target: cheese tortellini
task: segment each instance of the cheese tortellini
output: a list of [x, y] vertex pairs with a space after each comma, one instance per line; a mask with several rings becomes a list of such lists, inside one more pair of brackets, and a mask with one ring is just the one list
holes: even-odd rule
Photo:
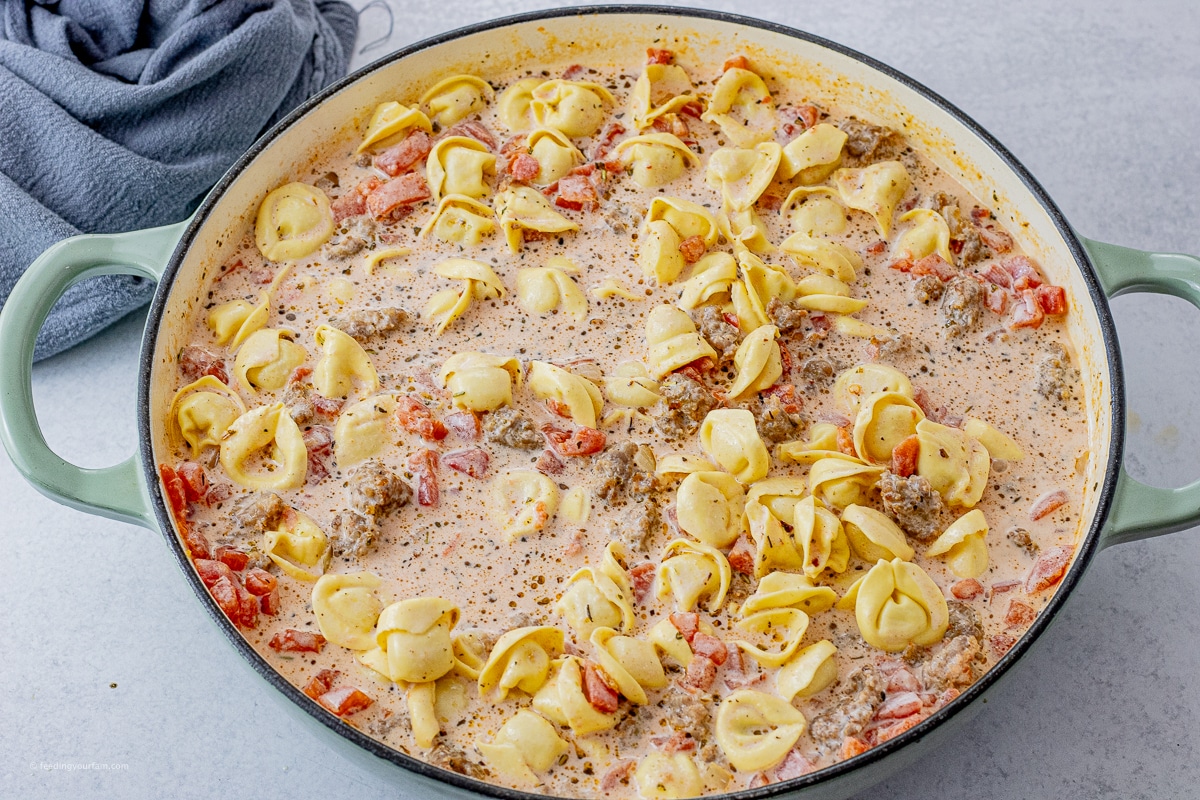
[[557, 660], [555, 672], [535, 694], [533, 704], [535, 710], [557, 724], [570, 727], [574, 734], [582, 736], [613, 728], [621, 718], [616, 712], [606, 713], [594, 708], [583, 691], [583, 661], [575, 656], [569, 655]]
[[522, 371], [520, 363], [515, 357], [473, 352], [463, 352], [451, 356], [443, 365], [439, 373], [439, 380], [442, 386], [450, 392], [452, 403], [457, 407], [479, 412], [492, 411], [511, 403], [514, 384], [519, 388], [522, 382]]
[[742, 279], [731, 286], [732, 305], [738, 320], [738, 327], [748, 334], [772, 323], [766, 310], [773, 298], [786, 303], [796, 296], [796, 285], [789, 274], [780, 266], [767, 264], [743, 246], [736, 249]]
[[369, 572], [345, 574], [326, 574], [316, 581], [312, 591], [312, 608], [322, 635], [333, 644], [353, 650], [366, 651], [376, 647], [375, 626], [383, 607], [375, 592], [382, 583], [379, 577]]
[[521, 307], [530, 313], [543, 314], [559, 309], [580, 322], [586, 318], [588, 310], [588, 302], [583, 292], [567, 273], [576, 269], [567, 259], [551, 259], [547, 266], [521, 269], [517, 273], [517, 298]]
[[210, 375], [206, 375], [180, 389], [172, 400], [170, 416], [175, 421], [182, 436], [195, 455], [207, 447], [218, 447], [226, 431], [246, 410], [241, 398], [221, 381]]
[[503, 297], [506, 293], [504, 286], [490, 266], [475, 260], [460, 258], [449, 258], [434, 267], [435, 274], [448, 279], [462, 281], [461, 289], [447, 289], [435, 293], [426, 304], [423, 314], [426, 319], [440, 318], [434, 334], [439, 335], [468, 309], [474, 300], [495, 299]]
[[845, 282], [853, 282], [862, 266], [861, 257], [853, 250], [840, 243], [811, 235], [804, 231], [798, 231], [780, 243], [780, 249], [793, 258], [799, 265], [817, 270]]
[[716, 715], [715, 739], [732, 766], [740, 772], [754, 772], [771, 768], [784, 758], [807, 729], [807, 722], [802, 713], [785, 700], [761, 691], [742, 689], [732, 693], [723, 700]]
[[[227, 475], [239, 485], [256, 490], [281, 490], [298, 488], [303, 485], [307, 474], [308, 454], [301, 431], [282, 402], [252, 409], [239, 417], [229, 426], [221, 442], [219, 460]], [[255, 469], [250, 466], [250, 461], [262, 461], [262, 468]]]
[[940, 588], [918, 565], [897, 558], [890, 561], [880, 560], [867, 574], [854, 583], [839, 603], [839, 607], [853, 608], [860, 633], [868, 644], [889, 652], [901, 652], [911, 644], [929, 646], [941, 640], [948, 627], [948, 606]]
[[603, 560], [599, 568], [583, 567], [571, 576], [560, 599], [555, 603], [555, 607], [581, 639], [586, 639], [598, 628], [603, 627], [628, 632], [634, 625], [633, 597], [628, 575], [622, 563], [626, 554], [620, 542], [612, 541], [606, 548]]
[[646, 214], [646, 222], [662, 220], [669, 224], [682, 240], [696, 236], [702, 239], [706, 247], [713, 247], [718, 241], [719, 227], [716, 219], [707, 209], [695, 202], [675, 197], [658, 196], [652, 199]]
[[473, 75], [454, 75], [441, 80], [427, 90], [420, 100], [421, 105], [429, 108], [431, 118], [443, 128], [448, 128], [470, 115], [480, 113], [494, 97], [494, 90], [487, 82]]
[[533, 88], [531, 94], [530, 110], [533, 120], [540, 126], [555, 129], [572, 138], [591, 136], [599, 129], [604, 119], [606, 105], [611, 105], [614, 101], [610, 92], [600, 85], [589, 82], [556, 79], [546, 81]]
[[678, 305], [685, 310], [691, 310], [703, 305], [712, 304], [723, 304], [731, 301], [732, 286], [738, 281], [738, 266], [733, 256], [728, 253], [718, 251], [707, 254], [693, 265], [691, 275], [684, 284]]
[[832, 455], [817, 460], [810, 467], [809, 478], [810, 493], [830, 507], [841, 509], [853, 504], [864, 504], [869, 498], [883, 471], [883, 468], [866, 464], [858, 459], [843, 456], [837, 457]]
[[924, 413], [912, 398], [898, 392], [879, 392], [863, 400], [854, 423], [853, 438], [856, 452], [867, 462], [875, 464], [885, 464], [891, 460], [893, 449], [905, 439], [915, 434], [919, 423], [926, 418]]
[[881, 393], [895, 393], [911, 399], [914, 395], [913, 387], [908, 377], [894, 368], [883, 364], [860, 364], [841, 373], [836, 379], [832, 390], [835, 402], [853, 418], [858, 414], [864, 401]]
[[265, 531], [263, 551], [283, 572], [298, 580], [309, 582], [317, 581], [328, 566], [331, 556], [331, 547], [327, 536], [308, 515], [289, 509], [275, 529]]
[[527, 626], [508, 631], [496, 642], [486, 662], [479, 673], [478, 686], [480, 696], [492, 700], [504, 700], [512, 690], [518, 690], [532, 696], [543, 686], [550, 672], [552, 660], [564, 650], [564, 635], [560, 629], [549, 626]]
[[838, 599], [834, 590], [828, 587], [814, 585], [810, 579], [802, 574], [780, 571], [767, 573], [762, 577], [754, 593], [744, 601], [740, 609], [742, 614], [749, 615], [762, 610], [784, 608], [797, 608], [810, 616], [825, 611], [834, 606]]
[[889, 236], [895, 211], [911, 184], [910, 178], [903, 164], [897, 161], [881, 161], [862, 168], [852, 169], [843, 168], [834, 172], [834, 182], [846, 206], [869, 214], [874, 218], [879, 235], [886, 240]]
[[622, 162], [630, 171], [632, 179], [640, 186], [647, 189], [659, 188], [674, 181], [683, 175], [687, 168], [698, 165], [699, 159], [683, 141], [671, 133], [660, 132], [640, 135], [628, 138], [619, 143], [616, 150]]
[[539, 185], [548, 185], [567, 175], [574, 168], [585, 161], [583, 154], [563, 132], [549, 128], [541, 128], [530, 133], [527, 139], [527, 151], [538, 161], [539, 171], [532, 181]]
[[472, 246], [480, 244], [485, 237], [495, 231], [496, 227], [491, 207], [469, 196], [458, 194], [447, 194], [441, 197], [431, 218], [419, 232], [419, 236], [424, 237], [431, 234], [441, 241], [462, 246]]
[[640, 797], [650, 800], [682, 800], [699, 796], [704, 792], [704, 780], [693, 758], [686, 752], [651, 752], [643, 757], [637, 766], [634, 775]]
[[833, 683], [837, 678], [836, 646], [829, 641], [823, 639], [795, 653], [791, 660], [782, 666], [776, 675], [776, 690], [782, 699], [790, 703], [796, 697], [805, 698], [815, 695]]
[[811, 494], [796, 504], [794, 512], [792, 538], [799, 544], [802, 556], [804, 574], [814, 579], [827, 569], [836, 573], [844, 572], [849, 562], [850, 544], [842, 521]]
[[706, 171], [706, 180], [710, 187], [721, 194], [726, 208], [733, 211], [745, 211], [755, 203], [770, 184], [780, 164], [782, 148], [775, 142], [762, 142], [751, 149], [731, 148], [720, 148], [710, 155]]
[[293, 370], [305, 362], [307, 353], [304, 347], [294, 341], [292, 332], [280, 329], [263, 328], [250, 335], [237, 352], [234, 365], [234, 376], [242, 389], [251, 394], [256, 394], [260, 389], [270, 391], [283, 388]]
[[323, 191], [307, 184], [294, 182], [277, 188], [266, 195], [259, 208], [255, 228], [255, 240], [260, 253], [269, 261], [291, 261], [301, 259], [315, 251], [329, 239], [334, 229], [334, 219], [329, 200]]
[[977, 508], [956, 519], [927, 549], [926, 556], [939, 557], [945, 560], [950, 571], [959, 578], [979, 578], [988, 568], [988, 550], [985, 540], [989, 527], [983, 512]]
[[543, 233], [560, 233], [577, 230], [579, 226], [556, 211], [542, 193], [530, 187], [515, 185], [496, 195], [494, 206], [510, 249], [514, 253], [520, 252], [525, 230]]
[[949, 505], [970, 508], [978, 503], [987, 485], [990, 468], [990, 458], [986, 447], [963, 431], [924, 419], [915, 426], [920, 446], [916, 472], [929, 481], [932, 488], [939, 493]]
[[656, 379], [661, 379], [677, 369], [701, 358], [717, 359], [717, 353], [698, 331], [694, 322], [685, 312], [673, 306], [659, 304], [648, 314], [646, 320], [646, 337], [648, 348], [647, 364], [650, 375]]
[[419, 129], [428, 133], [432, 133], [432, 125], [428, 117], [417, 108], [410, 108], [393, 100], [379, 104], [374, 111], [363, 139], [356, 149], [357, 154], [372, 148], [389, 146], [398, 143], [413, 129]]
[[669, 683], [654, 645], [651, 641], [621, 634], [609, 627], [597, 627], [589, 636], [597, 663], [614, 682], [618, 691], [632, 703], [642, 705], [650, 702], [645, 689], [663, 689]]
[[900, 236], [895, 251], [897, 257], [917, 261], [935, 252], [947, 263], [954, 264], [954, 258], [950, 248], [950, 232], [946, 220], [935, 210], [921, 208], [908, 211], [899, 217], [900, 223], [911, 223], [910, 227]]
[[639, 241], [638, 263], [646, 277], [651, 278], [659, 285], [665, 285], [674, 282], [681, 274], [685, 266], [685, 262], [680, 251], [681, 239], [678, 233], [664, 220], [647, 220], [643, 226]]
[[427, 177], [434, 201], [439, 201], [443, 195], [459, 195], [478, 200], [490, 191], [486, 178], [495, 172], [496, 158], [481, 141], [465, 136], [451, 136], [439, 141], [432, 149], [427, 158]]
[[742, 68], [735, 67], [725, 71], [715, 86], [706, 110], [702, 116], [703, 121], [715, 123], [733, 146], [740, 148], [750, 148], [772, 137], [775, 127], [775, 110], [773, 101], [764, 81], [758, 74]]
[[355, 403], [340, 414], [334, 428], [334, 455], [339, 468], [344, 469], [378, 454], [386, 442], [387, 423], [397, 404], [395, 394], [383, 393]]
[[545, 773], [569, 751], [569, 745], [558, 734], [553, 724], [533, 711], [522, 709], [504, 723], [491, 742], [479, 741], [475, 744], [488, 766], [507, 779], [524, 784], [540, 784], [539, 773]]
[[700, 428], [700, 443], [705, 453], [718, 465], [735, 476], [744, 486], [766, 477], [770, 461], [769, 453], [758, 433], [753, 415], [750, 411], [743, 409], [715, 409], [707, 414]]
[[736, 350], [734, 357], [734, 364], [737, 370], [737, 375], [729, 390], [729, 396], [736, 400], [762, 391], [774, 385], [782, 375], [782, 363], [779, 345], [777, 341], [778, 329], [775, 325], [763, 325], [749, 333]]
[[227, 345], [232, 349], [237, 348], [253, 333], [265, 327], [269, 319], [270, 300], [268, 291], [260, 294], [258, 305], [254, 305], [243, 299], [234, 300], [217, 306], [210, 311], [207, 320], [208, 327], [212, 330], [218, 344]]
[[639, 361], [628, 361], [617, 365], [612, 374], [604, 378], [603, 383], [604, 394], [611, 404], [625, 408], [635, 409], [652, 407], [659, 399], [659, 382], [650, 377], [644, 365]]
[[366, 395], [374, 393], [379, 387], [378, 377], [370, 358], [357, 341], [339, 329], [326, 325], [319, 325], [314, 334], [317, 345], [323, 352], [313, 372], [312, 379], [314, 389], [325, 398], [346, 398], [354, 391], [356, 383]]
[[455, 665], [451, 632], [460, 617], [459, 609], [447, 600], [437, 597], [419, 597], [396, 602], [381, 610], [375, 628], [375, 649], [363, 655], [363, 660], [370, 666], [394, 682], [425, 683], [434, 681], [451, 672]]
[[598, 387], [586, 378], [546, 362], [531, 361], [527, 379], [529, 390], [541, 400], [548, 400], [558, 404], [576, 424], [590, 428], [598, 428], [597, 423], [603, 404], [603, 397]]
[[658, 568], [657, 596], [663, 600], [672, 596], [679, 611], [691, 611], [706, 597], [705, 609], [715, 613], [723, 605], [732, 579], [732, 573], [728, 560], [719, 550], [703, 543], [677, 539], [668, 544], [663, 553], [663, 559]]
[[868, 562], [897, 559], [910, 562], [916, 553], [908, 543], [904, 533], [888, 516], [872, 508], [859, 505], [850, 505], [844, 509], [841, 520], [851, 547], [858, 556]]
[[556, 511], [558, 502], [558, 490], [554, 482], [540, 472], [529, 470], [517, 470], [501, 474], [494, 478], [491, 485], [490, 508], [493, 521], [510, 543], [516, 539], [542, 530]]
[[685, 106], [698, 101], [691, 79], [683, 68], [673, 64], [647, 64], [634, 86], [631, 97], [631, 109], [634, 123], [640, 130], [649, 127], [658, 118], [666, 114], [676, 113]]
[[725, 472], [703, 471], [688, 474], [679, 485], [676, 496], [676, 513], [680, 529], [709, 546], [720, 548], [728, 547], [737, 539], [741, 531], [741, 522], [745, 504], [745, 492], [735, 477]]
[[797, 136], [783, 148], [779, 172], [780, 178], [791, 179], [798, 176], [800, 183], [808, 185], [819, 183], [829, 177], [840, 163], [843, 149], [848, 135], [835, 126], [827, 123], [818, 123]]
[[963, 425], [964, 432], [984, 446], [992, 459], [1003, 459], [1007, 461], [1017, 461], [1024, 458], [1024, 453], [1021, 447], [1014, 439], [983, 420], [972, 417], [967, 417]]

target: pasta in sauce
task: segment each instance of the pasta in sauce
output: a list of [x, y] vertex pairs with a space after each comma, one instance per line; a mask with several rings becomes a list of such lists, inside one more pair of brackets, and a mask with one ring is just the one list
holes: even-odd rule
[[766, 785], [826, 767], [900, 735], [952, 700], [1005, 654], [1036, 617], [1072, 558], [1086, 438], [1079, 379], [1063, 319], [1069, 301], [986, 209], [895, 132], [800, 96], [737, 56], [718, 69], [651, 48], [647, 66], [575, 65], [557, 73], [447, 76], [420, 96], [397, 97], [374, 110], [358, 139], [266, 196], [237, 254], [213, 281], [178, 362], [171, 459], [159, 469], [181, 535], [210, 594], [265, 659], [324, 708], [389, 746], [441, 767], [500, 784], [568, 797], [686, 797]]

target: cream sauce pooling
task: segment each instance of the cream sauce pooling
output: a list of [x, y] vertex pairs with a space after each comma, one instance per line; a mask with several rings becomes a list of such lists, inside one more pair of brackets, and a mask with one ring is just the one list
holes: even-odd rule
[[[571, 366], [583, 374], [611, 375], [621, 363], [646, 359], [645, 315], [657, 305], [676, 302], [684, 279], [661, 287], [645, 277], [636, 260], [642, 216], [655, 195], [685, 197], [717, 212], [721, 196], [705, 183], [703, 163], [659, 191], [642, 189], [622, 173], [605, 182], [607, 193], [596, 211], [562, 211], [580, 230], [526, 244], [513, 255], [498, 232], [466, 248], [415, 235], [434, 207], [423, 202], [411, 217], [379, 225], [366, 250], [339, 259], [333, 253], [355, 220], [346, 220], [330, 244], [291, 265], [287, 273], [262, 258], [249, 233], [233, 269], [212, 285], [211, 306], [239, 298], [255, 303], [266, 282], [277, 278], [268, 327], [291, 329], [313, 368], [320, 353], [313, 338], [316, 327], [347, 310], [401, 306], [413, 315], [409, 324], [365, 343], [383, 390], [418, 396], [441, 418], [452, 410], [435, 377], [445, 360], [459, 352], [480, 351]], [[984, 310], [982, 325], [952, 340], [940, 333], [940, 311], [913, 298], [911, 275], [888, 267], [905, 224], [897, 224], [882, 251], [872, 218], [849, 210], [845, 232], [832, 238], [858, 252], [864, 263], [852, 294], [869, 302], [856, 319], [912, 337], [911, 349], [886, 361], [906, 374], [946, 416], [977, 416], [1013, 437], [1026, 453], [1025, 460], [994, 465], [979, 506], [990, 524], [985, 592], [967, 601], [984, 627], [976, 676], [1030, 623], [1009, 613], [1014, 599], [1040, 611], [1049, 593], [1026, 594], [1023, 585], [1035, 558], [1005, 534], [1020, 527], [1042, 551], [1073, 543], [1080, 496], [1079, 459], [1086, 454], [1086, 425], [1077, 402], [1039, 394], [1034, 369], [1047, 345], [1058, 342], [1070, 350], [1063, 325], [1050, 316], [1039, 329], [1007, 329], [1007, 318]], [[609, 541], [641, 523], [642, 504], [613, 505], [599, 498], [593, 458], [562, 458], [563, 471], [550, 476], [562, 494], [581, 486], [590, 497], [591, 515], [585, 523], [571, 523], [560, 513], [542, 532], [508, 543], [487, 511], [491, 477], [535, 468], [542, 453], [471, 440], [452, 431], [439, 447], [393, 425], [378, 460], [411, 483], [410, 455], [430, 447], [445, 453], [479, 445], [491, 458], [482, 481], [444, 467], [437, 470], [441, 502], [432, 508], [412, 503], [382, 519], [375, 543], [363, 556], [334, 558], [329, 573], [372, 572], [383, 580], [377, 593], [384, 604], [420, 596], [442, 596], [461, 609], [457, 630], [476, 629], [491, 637], [524, 624], [554, 625], [573, 635], [554, 607], [569, 577], [584, 565], [599, 566]], [[517, 693], [501, 703], [480, 700], [473, 682], [452, 675], [438, 682], [441, 733], [432, 752], [417, 746], [402, 689], [361, 664], [353, 651], [329, 643], [319, 654], [276, 652], [267, 643], [284, 629], [317, 631], [310, 601], [311, 585], [273, 570], [279, 580], [281, 613], [260, 618], [246, 638], [293, 683], [302, 687], [323, 668], [340, 671], [339, 685], [356, 685], [375, 703], [345, 719], [393, 747], [448, 767], [482, 763], [475, 742], [488, 742], [528, 698]], [[574, 746], [561, 762], [542, 775], [539, 791], [566, 796], [634, 796], [639, 790], [632, 777], [603, 789], [600, 782], [612, 768], [668, 747], [686, 712], [669, 712], [681, 689], [653, 690], [646, 706], [621, 703], [617, 729], [583, 737], [559, 730]], [[837, 646], [838, 683], [794, 704], [810, 722], [857, 703], [851, 675], [862, 663], [878, 663], [882, 681], [907, 666], [861, 641], [853, 612], [833, 609], [812, 616], [803, 644], [828, 639]], [[439, 337], [418, 316], [434, 293], [457, 285], [433, 273], [436, 265], [455, 256], [489, 263], [509, 291], [503, 298], [477, 301]], [[565, 313], [529, 314], [516, 301], [516, 270], [544, 266], [552, 256], [564, 256], [580, 268], [574, 279], [589, 297], [588, 318], [578, 322]], [[823, 358], [840, 370], [870, 360], [865, 340], [835, 332], [809, 343], [786, 339], [807, 424], [843, 417], [827, 387], [798, 377], [807, 359]], [[712, 764], [705, 791], [744, 788], [758, 774], [733, 771], [711, 732], [718, 705], [732, 690], [721, 672], [709, 689], [695, 694], [690, 706], [709, 710], [688, 753], [698, 765]], [[328, 533], [333, 515], [348, 508], [349, 473], [331, 464], [328, 478], [279, 493], [286, 504], [311, 516]], [[654, 408], [604, 427], [610, 449], [626, 441], [649, 444], [658, 458], [675, 453], [704, 458], [696, 435], [668, 441], [652, 426]], [[232, 497], [211, 507], [193, 505], [192, 525], [213, 543], [260, 551], [262, 542], [231, 523], [227, 511], [245, 490], [234, 485]], [[965, 217], [975, 201], [918, 153], [900, 154], [913, 183], [902, 202], [926, 204], [939, 191], [956, 196]], [[349, 150], [333, 154], [300, 180], [327, 186], [335, 173], [338, 197], [376, 172]], [[677, 482], [665, 482], [660, 493], [664, 524], [627, 563], [658, 562], [667, 541], [684, 536], [670, 523]], [[809, 731], [795, 745], [805, 771], [834, 763], [845, 755], [844, 743], [819, 740]], [[735, 639], [731, 607], [753, 591], [754, 580], [740, 577], [725, 608], [702, 616], [728, 645]], [[637, 74], [597, 68], [582, 77], [608, 87], [618, 101], [607, 113], [623, 111]], [[635, 606], [637, 638], [676, 609], [652, 591]], [[571, 428], [524, 389], [514, 390], [514, 407], [536, 423]], [[726, 142], [715, 126], [686, 118], [702, 162]], [[939, 559], [925, 557], [926, 545], [911, 539], [920, 565], [946, 594], [958, 580]], [[872, 566], [854, 555], [846, 572], [818, 579], [841, 595]], [[1042, 494], [1066, 489], [1068, 505], [1035, 522], [1029, 509]], [[196, 314], [191, 341], [233, 361], [234, 351], [216, 347], [203, 310]], [[777, 244], [793, 232], [787, 220], [759, 203], [768, 239]], [[363, 266], [371, 252], [394, 246], [411, 248], [411, 255], [389, 260], [368, 276]], [[588, 291], [612, 277], [636, 296], [599, 300]], [[701, 93], [709, 93], [715, 67], [684, 64]], [[508, 134], [492, 103], [479, 118], [502, 142]], [[766, 253], [763, 260], [784, 266], [795, 279], [810, 273], [782, 253]], [[789, 96], [786, 85], [770, 85], [777, 107], [822, 100]], [[803, 476], [809, 469], [772, 458], [770, 476]], [[280, 391], [240, 394], [250, 409], [283, 398]], [[729, 364], [708, 385], [726, 390], [734, 373]], [[766, 779], [786, 778], [784, 763], [765, 770]], [[752, 688], [771, 693], [774, 669]], [[218, 465], [208, 470], [213, 484], [229, 482]], [[766, 195], [779, 197], [792, 182], [775, 182]], [[500, 88], [523, 76], [488, 76]], [[906, 691], [904, 678], [885, 690], [895, 697]], [[846, 118], [838, 109], [824, 109], [831, 123]], [[877, 719], [867, 722], [867, 733], [887, 728]], [[937, 694], [918, 714], [946, 701]], [[574, 646], [590, 656], [590, 645], [580, 638]], [[793, 138], [780, 128], [776, 135], [781, 145]], [[492, 773], [498, 783], [524, 787]], [[177, 458], [193, 457], [182, 445]]]

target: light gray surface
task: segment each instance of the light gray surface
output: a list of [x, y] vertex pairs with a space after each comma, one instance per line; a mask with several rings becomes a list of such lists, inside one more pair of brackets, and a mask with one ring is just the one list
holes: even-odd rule
[[[157, 797], [260, 796], [396, 798], [396, 789], [332, 754], [280, 710], [266, 685], [243, 669], [185, 586], [159, 535], [61, 508], [32, 491], [0, 455], [0, 606], [5, 623], [0, 679], [0, 797]], [[1131, 246], [1200, 253], [1200, 162], [1194, 140], [1200, 125], [1200, 15], [1189, 1], [947, 4], [942, 2], [798, 3], [779, 1], [720, 5], [803, 28], [875, 56], [934, 88], [988, 128], [1031, 168], [1082, 234]], [[1200, 576], [1200, 533], [1191, 531], [1102, 553], [1046, 638], [954, 745], [940, 750], [862, 798], [1195, 798], [1200, 784]], [[1134, 473], [1160, 485], [1177, 485], [1200, 474], [1198, 419], [1200, 315], [1182, 302], [1138, 296], [1114, 304], [1131, 388], [1130, 463]], [[36, 368], [35, 393], [48, 439], [63, 455], [89, 467], [113, 463], [133, 448], [136, 359], [142, 317], [136, 315], [90, 343]], [[395, 34], [356, 63], [446, 28], [544, 4], [490, 0], [390, 3], [398, 10]], [[381, 31], [382, 11], [364, 17], [364, 43]], [[44, 769], [61, 763], [92, 763], [91, 770]]]

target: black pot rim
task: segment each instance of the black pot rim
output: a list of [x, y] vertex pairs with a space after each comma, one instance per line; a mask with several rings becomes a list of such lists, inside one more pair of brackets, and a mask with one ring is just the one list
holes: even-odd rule
[[834, 780], [879, 761], [921, 739], [976, 701], [1021, 658], [1052, 622], [1098, 550], [1101, 531], [1112, 503], [1123, 453], [1123, 433], [1125, 426], [1124, 384], [1116, 332], [1108, 302], [1081, 242], [1053, 200], [1021, 162], [983, 127], [943, 97], [898, 70], [838, 43], [783, 25], [736, 14], [695, 8], [642, 5], [598, 5], [543, 10], [508, 16], [452, 30], [399, 49], [328, 86], [295, 109], [264, 135], [231, 167], [204, 200], [180, 240], [162, 276], [151, 305], [142, 343], [138, 397], [139, 450], [145, 479], [159, 527], [197, 597], [231, 644], [262, 678], [320, 723], [365, 751], [416, 774], [469, 791], [506, 800], [534, 800], [548, 795], [510, 789], [441, 769], [385, 745], [333, 716], [281, 676], [245, 639], [216, 605], [197, 575], [178, 536], [158, 486], [149, 419], [150, 385], [156, 342], [172, 284], [187, 251], [210, 211], [241, 172], [290, 126], [334, 94], [371, 73], [418, 52], [469, 35], [528, 22], [572, 16], [621, 15], [696, 18], [774, 32], [813, 44], [856, 60], [919, 93], [961, 123], [988, 146], [1026, 186], [1052, 220], [1080, 270], [1097, 313], [1109, 371], [1111, 425], [1108, 466], [1098, 497], [1096, 514], [1070, 568], [1045, 609], [1010, 651], [961, 695], [910, 730], [859, 755], [807, 775], [754, 789], [744, 789], [713, 796], [725, 800], [763, 800]]

